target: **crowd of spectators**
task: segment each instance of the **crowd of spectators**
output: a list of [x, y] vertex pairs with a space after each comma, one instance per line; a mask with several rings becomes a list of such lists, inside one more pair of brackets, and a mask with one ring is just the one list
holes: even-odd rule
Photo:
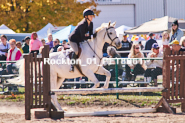
[[[23, 54], [32, 53], [36, 52], [38, 54], [42, 52], [43, 47], [45, 44], [50, 46], [50, 53], [52, 52], [56, 52], [64, 50], [70, 48], [70, 47], [65, 39], [61, 44], [59, 39], [55, 39], [53, 42], [53, 39], [52, 34], [49, 34], [48, 37], [48, 42], [47, 42], [43, 39], [40, 41], [36, 32], [33, 32], [31, 35], [31, 37], [28, 37], [28, 36], [23, 39], [21, 43], [21, 41], [17, 41], [14, 39], [10, 39], [8, 42], [6, 35], [1, 35], [0, 50], [0, 61], [6, 61], [11, 62], [12, 60], [12, 63], [7, 63], [6, 65], [7, 69], [7, 73], [9, 74], [13, 74], [12, 69], [15, 65], [13, 62], [19, 60], [23, 58]], [[0, 65], [1, 67], [1, 63]]]
[[[125, 33], [123, 36], [123, 40], [121, 41], [122, 45], [122, 47], [118, 50], [106, 43], [105, 44], [103, 48], [103, 57], [118, 58], [153, 58], [162, 57], [163, 55], [163, 48], [172, 46], [171, 47], [175, 52], [178, 51], [185, 51], [185, 41], [185, 37], [183, 37], [183, 33], [179, 27], [178, 21], [176, 19], [172, 24], [172, 28], [170, 33], [169, 34], [166, 30], [162, 34], [162, 44], [160, 47], [157, 42], [157, 41], [153, 39], [154, 34], [149, 32], [148, 36], [151, 38], [147, 41], [146, 42], [144, 47], [141, 42], [134, 42], [128, 41], [127, 36]], [[31, 37], [25, 37], [22, 42], [11, 39], [8, 41], [6, 36], [5, 35], [1, 35], [0, 50], [0, 60], [15, 61], [16, 61], [22, 58], [24, 53], [31, 53], [36, 52], [37, 54], [41, 53], [44, 45], [49, 45], [50, 49], [50, 53], [62, 51], [65, 52], [65, 50], [70, 48], [70, 46], [66, 40], [62, 41], [62, 42], [58, 39], [53, 39], [53, 38], [52, 34], [48, 34], [47, 41], [47, 42], [43, 39], [39, 40], [36, 32], [32, 32]], [[118, 73], [119, 75], [123, 74], [124, 71], [126, 74], [125, 80], [135, 80], [136, 76], [139, 74], [144, 74], [145, 77], [151, 77], [155, 84], [153, 85], [157, 86], [157, 82], [156, 80], [158, 75], [162, 74], [162, 60], [148, 59], [150, 60], [138, 60], [137, 64], [130, 63], [125, 65], [125, 69], [124, 70], [120, 64], [118, 64]], [[14, 64], [10, 63], [12, 64], [7, 64], [7, 69], [10, 74], [12, 73], [12, 65]], [[108, 69], [114, 77], [115, 72], [114, 68], [109, 66], [109, 67], [105, 68]], [[142, 53], [142, 50], [151, 50], [151, 52], [149, 53]], [[117, 51], [128, 51], [130, 52], [122, 53], [118, 54]]]

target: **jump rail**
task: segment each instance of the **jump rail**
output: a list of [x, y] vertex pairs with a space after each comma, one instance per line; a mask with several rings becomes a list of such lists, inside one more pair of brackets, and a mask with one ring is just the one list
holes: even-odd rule
[[[32, 55], [34, 54], [25, 55], [25, 111], [25, 120], [31, 120], [30, 110], [33, 108], [43, 108], [46, 110], [39, 111], [35, 111], [35, 118], [52, 118], [57, 119], [64, 118], [64, 116], [68, 117], [77, 116], [90, 116], [99, 115], [120, 114], [124, 113], [147, 112], [152, 112], [159, 111], [173, 113], [177, 111], [170, 107], [169, 103], [177, 103], [182, 102], [182, 108], [181, 106], [182, 111], [185, 111], [185, 90], [184, 92], [185, 84], [185, 77], [183, 75], [185, 68], [185, 55], [180, 55], [177, 60], [172, 57], [169, 52], [169, 49], [164, 49], [163, 72], [163, 87], [154, 87], [120, 88], [112, 88], [104, 89], [100, 88], [96, 89], [61, 89], [63, 90], [55, 89], [50, 90], [50, 67], [47, 63], [43, 65], [43, 82], [41, 82], [41, 74], [40, 65], [38, 70], [36, 63], [40, 63], [45, 58], [49, 58], [49, 46], [45, 44], [43, 51], [42, 58], [36, 58], [36, 54]], [[163, 96], [158, 103], [154, 108], [148, 110], [142, 109], [136, 109], [130, 112], [125, 110], [115, 111], [86, 112], [78, 113], [80, 112], [74, 113], [64, 113], [64, 111], [58, 111], [51, 101], [51, 95], [54, 94], [90, 94], [94, 93], [98, 94], [105, 93], [113, 93], [136, 92], [162, 92]], [[172, 87], [170, 87], [170, 65], [171, 67], [169, 55], [172, 60]], [[180, 83], [174, 83], [174, 68], [175, 64], [177, 68], [176, 81], [180, 80]], [[179, 70], [180, 70], [181, 75], [179, 80]], [[33, 78], [33, 74], [35, 74], [36, 78]], [[36, 82], [37, 80], [39, 77], [39, 82]], [[176, 62], [176, 64], [173, 63]], [[114, 66], [117, 67], [117, 65]], [[180, 85], [180, 90], [179, 88]]]
[[160, 92], [165, 88], [161, 87], [133, 87], [131, 88], [111, 88], [105, 89], [101, 88], [91, 89], [52, 89], [51, 92], [52, 94], [56, 93], [54, 94], [93, 94], [108, 93], [118, 93], [133, 92]]

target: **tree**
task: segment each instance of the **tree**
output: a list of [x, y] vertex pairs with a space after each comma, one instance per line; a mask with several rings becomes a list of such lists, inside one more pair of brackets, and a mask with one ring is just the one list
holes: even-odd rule
[[0, 14], [1, 18], [0, 20], [0, 24], [4, 24], [11, 28], [12, 29], [17, 32], [30, 32], [37, 31], [44, 27], [49, 22], [56, 26], [67, 26], [71, 24], [76, 25], [83, 17], [82, 13], [85, 8], [91, 7], [97, 15], [101, 12], [100, 11], [96, 9], [97, 5], [98, 4], [93, 1], [95, 0], [91, 0], [88, 2], [82, 3], [74, 0], [1, 0], [0, 3]]

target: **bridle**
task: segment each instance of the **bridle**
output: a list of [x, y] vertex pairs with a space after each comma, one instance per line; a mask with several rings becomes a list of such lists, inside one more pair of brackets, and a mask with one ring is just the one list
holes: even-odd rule
[[[111, 44], [110, 45], [112, 46], [113, 41], [118, 38], [116, 35], [116, 37], [112, 39], [109, 34], [108, 31], [110, 29], [115, 27], [109, 27], [105, 29], [107, 30], [106, 31], [104, 35], [104, 40], [106, 35], [107, 33], [107, 35], [111, 41]], [[95, 51], [91, 46], [88, 41], [87, 42], [89, 46], [96, 56], [100, 59], [100, 63], [98, 64], [100, 64], [103, 57], [101, 58], [99, 57]], [[95, 73], [99, 70], [100, 65], [98, 65], [98, 68], [96, 72]], [[94, 56], [93, 55], [93, 57], [94, 57]]]
[[108, 32], [109, 29], [113, 28], [115, 27], [110, 27], [105, 29], [107, 30], [106, 31], [104, 35], [104, 40], [106, 35], [107, 33], [107, 35], [111, 41], [111, 44], [110, 45], [112, 46], [113, 41], [118, 38], [117, 36], [113, 39], [112, 40]]

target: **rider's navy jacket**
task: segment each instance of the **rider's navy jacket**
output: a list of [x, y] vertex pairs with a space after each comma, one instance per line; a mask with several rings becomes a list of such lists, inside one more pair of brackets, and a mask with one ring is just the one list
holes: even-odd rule
[[[92, 21], [88, 27], [88, 23], [86, 19], [85, 18], [80, 22], [79, 22], [75, 29], [69, 36], [69, 40], [72, 42], [76, 42], [78, 45], [80, 41], [81, 42], [88, 39], [91, 39], [91, 35], [93, 34], [93, 25]], [[89, 32], [89, 36], [87, 37], [84, 35], [87, 33]]]

